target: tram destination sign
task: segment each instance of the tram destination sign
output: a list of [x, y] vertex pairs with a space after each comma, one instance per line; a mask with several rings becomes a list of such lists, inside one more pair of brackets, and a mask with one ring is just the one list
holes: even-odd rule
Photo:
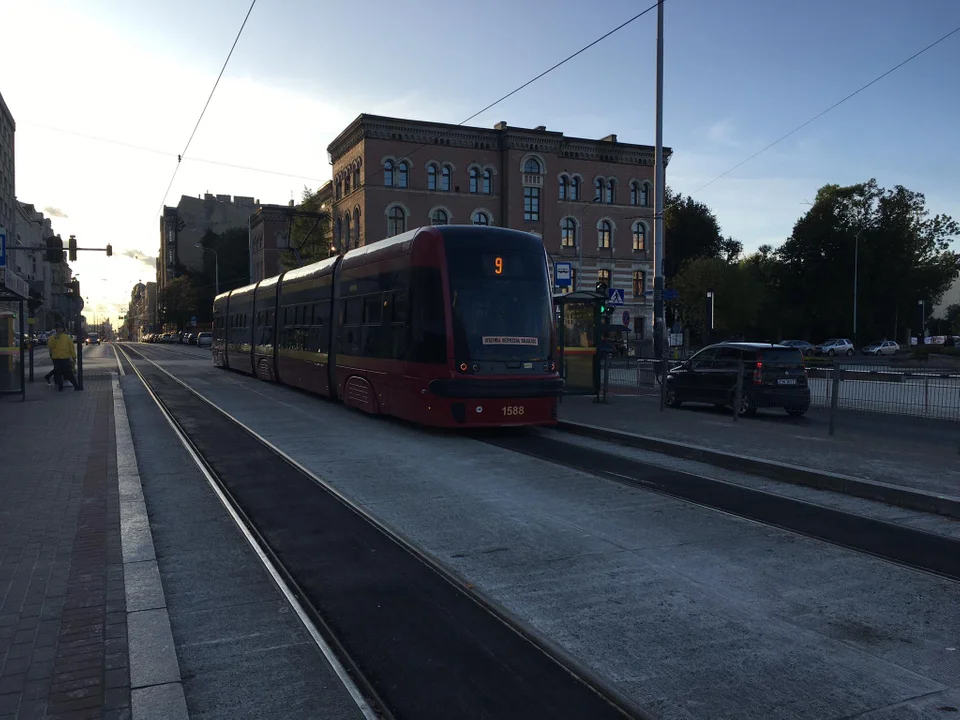
[[503, 336], [482, 336], [483, 345], [508, 345], [531, 346], [536, 346], [540, 343], [537, 338], [533, 337]]

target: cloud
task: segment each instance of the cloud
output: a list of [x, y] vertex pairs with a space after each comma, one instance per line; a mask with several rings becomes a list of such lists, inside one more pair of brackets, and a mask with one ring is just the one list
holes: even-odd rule
[[156, 258], [145, 254], [137, 250], [128, 249], [121, 252], [120, 255], [139, 261], [152, 268], [156, 268]]
[[52, 217], [63, 218], [68, 218], [68, 216], [65, 212], [58, 208], [49, 206], [43, 208], [43, 212], [47, 215]]

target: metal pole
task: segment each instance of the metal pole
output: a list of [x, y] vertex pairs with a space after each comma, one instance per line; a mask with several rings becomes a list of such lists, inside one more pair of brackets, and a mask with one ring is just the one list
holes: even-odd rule
[[841, 371], [839, 366], [835, 363], [832, 369], [832, 390], [829, 417], [829, 435], [833, 436], [835, 432], [835, 418], [838, 406], [839, 393], [841, 376]]
[[857, 290], [858, 282], [858, 258], [859, 236], [863, 229], [857, 231], [855, 238], [855, 266], [853, 290], [853, 340], [855, 351], [857, 346], [857, 302], [858, 294]]
[[655, 199], [654, 288], [655, 342], [656, 354], [662, 362], [665, 358], [666, 353], [665, 332], [665, 311], [663, 299], [664, 280], [663, 273], [664, 237], [663, 219], [665, 190], [664, 183], [663, 133], [663, 46], [664, 2], [661, 0], [658, 7], [656, 79], [656, 135], [655, 158], [655, 175], [656, 195]]

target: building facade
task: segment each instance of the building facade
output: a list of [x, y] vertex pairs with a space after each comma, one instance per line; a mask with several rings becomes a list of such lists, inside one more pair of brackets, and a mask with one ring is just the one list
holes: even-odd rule
[[156, 282], [161, 289], [186, 270], [199, 272], [203, 267], [203, 249], [198, 247], [208, 230], [218, 234], [232, 228], [249, 228], [249, 220], [259, 205], [259, 200], [249, 197], [206, 194], [202, 197], [182, 196], [176, 207], [165, 206], [160, 221], [160, 250], [158, 257]]
[[72, 279], [71, 269], [66, 260], [56, 263], [46, 262], [43, 251], [46, 239], [55, 234], [50, 220], [32, 204], [17, 202], [17, 244], [26, 250], [15, 253], [9, 258], [11, 265], [28, 282], [31, 304], [36, 306], [31, 313], [36, 319], [35, 332], [53, 330], [56, 320], [64, 319], [70, 312], [71, 305], [67, 298], [67, 285]]
[[157, 321], [157, 285], [153, 282], [142, 283], [138, 282], [132, 289], [125, 322], [125, 333], [130, 340], [140, 342], [146, 334], [160, 330]]
[[[629, 327], [641, 338], [652, 329], [654, 147], [619, 142], [614, 134], [597, 140], [571, 137], [544, 128], [513, 128], [503, 121], [489, 129], [361, 115], [328, 146], [333, 176], [333, 242], [339, 251], [356, 247], [421, 226], [440, 224], [499, 225], [540, 235], [551, 259], [551, 282], [557, 263], [571, 263], [572, 285], [567, 289], [593, 289], [599, 280], [622, 292], [624, 304], [614, 317], [621, 324], [626, 310]], [[672, 151], [664, 149], [665, 164]]]
[[[287, 269], [283, 261], [285, 251], [290, 250], [290, 239], [291, 227], [302, 208], [294, 205], [292, 199], [288, 205], [264, 205], [258, 208], [250, 218], [250, 235], [252, 283], [275, 276]], [[319, 218], [315, 231], [319, 240], [330, 244], [332, 240], [332, 229], [329, 220], [333, 189], [331, 182], [327, 182], [317, 192], [315, 199], [316, 211], [308, 211], [301, 224], [312, 227], [314, 218], [311, 216], [317, 213], [328, 216]]]
[[0, 93], [0, 226], [4, 227], [7, 233], [8, 242], [15, 240], [17, 229], [15, 179], [15, 135], [16, 125], [13, 117]]

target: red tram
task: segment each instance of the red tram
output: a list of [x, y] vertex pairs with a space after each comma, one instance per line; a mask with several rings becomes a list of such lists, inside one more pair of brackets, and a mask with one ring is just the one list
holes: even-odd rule
[[215, 297], [213, 354], [214, 364], [337, 399], [370, 413], [392, 415], [420, 424], [443, 427], [540, 425], [555, 423], [562, 382], [557, 369], [547, 257], [539, 237], [505, 228], [448, 225], [416, 229]]

